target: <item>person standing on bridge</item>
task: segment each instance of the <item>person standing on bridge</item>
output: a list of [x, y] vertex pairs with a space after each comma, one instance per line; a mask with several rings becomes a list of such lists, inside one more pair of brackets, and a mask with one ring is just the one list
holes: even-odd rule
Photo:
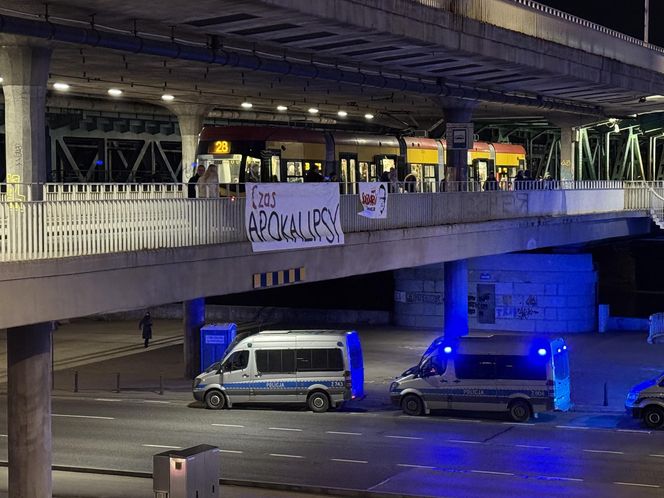
[[149, 312], [146, 312], [144, 316], [139, 323], [139, 329], [142, 329], [142, 337], [144, 340], [144, 348], [147, 348], [149, 344], [149, 341], [152, 337], [152, 327], [153, 323]]
[[196, 173], [189, 179], [188, 184], [188, 198], [196, 198], [196, 185], [199, 179], [204, 175], [205, 171], [205, 165], [198, 165], [196, 169]]

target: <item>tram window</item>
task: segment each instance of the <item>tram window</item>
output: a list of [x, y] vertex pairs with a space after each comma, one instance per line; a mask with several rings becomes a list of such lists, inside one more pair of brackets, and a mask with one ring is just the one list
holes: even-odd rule
[[270, 179], [273, 181], [281, 181], [280, 161], [280, 157], [278, 155], [274, 155], [269, 159], [271, 159], [270, 168]]
[[302, 163], [299, 161], [287, 161], [287, 182], [303, 182], [303, 176]]
[[248, 156], [247, 156], [246, 160], [245, 173], [245, 180], [248, 182], [261, 182], [261, 163], [260, 159]]
[[212, 161], [208, 160], [203, 161], [199, 160], [200, 164], [216, 164], [220, 183], [239, 183], [240, 169], [242, 156], [238, 154], [232, 155], [219, 157], [215, 157]]
[[374, 163], [370, 163], [370, 180], [372, 181], [377, 179], [377, 171], [376, 166]]
[[368, 163], [364, 162], [360, 162], [359, 164], [360, 168], [360, 176], [358, 180], [361, 181], [369, 181], [369, 167]]

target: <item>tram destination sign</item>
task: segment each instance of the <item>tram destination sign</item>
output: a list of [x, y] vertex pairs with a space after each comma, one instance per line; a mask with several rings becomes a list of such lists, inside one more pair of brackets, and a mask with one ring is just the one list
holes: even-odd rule
[[247, 185], [247, 193], [245, 203], [245, 228], [254, 252], [321, 247], [344, 244], [344, 235], [341, 228], [340, 213], [340, 197], [338, 183], [281, 184], [277, 183], [256, 183]]

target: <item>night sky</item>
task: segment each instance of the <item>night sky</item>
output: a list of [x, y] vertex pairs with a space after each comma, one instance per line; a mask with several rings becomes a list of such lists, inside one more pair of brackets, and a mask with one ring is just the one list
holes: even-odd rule
[[[536, 0], [541, 3], [572, 14], [638, 38], [643, 40], [643, 32], [644, 0]], [[650, 0], [650, 42], [660, 46], [664, 46], [664, 31], [656, 29], [662, 25], [660, 19], [664, 18], [664, 2], [660, 0]]]

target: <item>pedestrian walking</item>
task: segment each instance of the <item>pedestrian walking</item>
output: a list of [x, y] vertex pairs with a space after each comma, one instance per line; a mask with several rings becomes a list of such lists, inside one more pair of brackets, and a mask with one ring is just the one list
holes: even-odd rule
[[138, 326], [142, 331], [142, 337], [144, 340], [144, 348], [147, 348], [149, 344], [149, 341], [152, 337], [152, 327], [153, 323], [149, 312], [146, 312], [144, 316], [140, 321]]
[[220, 198], [219, 179], [217, 171], [217, 166], [214, 164], [210, 164], [205, 172], [197, 181], [198, 197], [201, 198]]
[[497, 180], [494, 174], [495, 173], [489, 173], [489, 174], [484, 184], [484, 190], [487, 191], [495, 191], [500, 190], [500, 188]]

